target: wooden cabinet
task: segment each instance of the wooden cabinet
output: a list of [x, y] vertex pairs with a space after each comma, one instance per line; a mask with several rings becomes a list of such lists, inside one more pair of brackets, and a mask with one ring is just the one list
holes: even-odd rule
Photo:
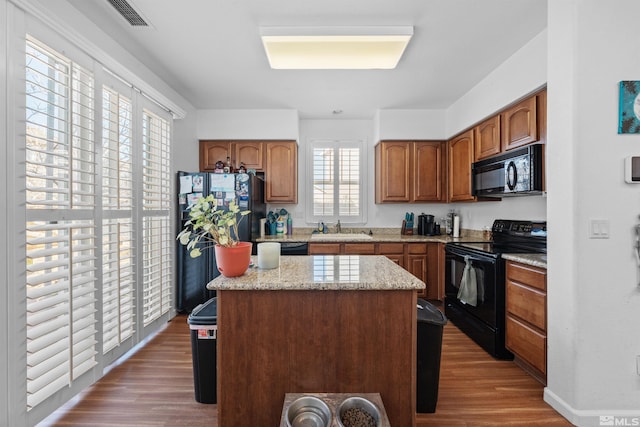
[[443, 184], [444, 179], [443, 156], [443, 143], [439, 141], [420, 141], [413, 143], [413, 163], [411, 169], [413, 172], [411, 201], [418, 202], [440, 202], [445, 200]]
[[342, 252], [342, 243], [309, 243], [308, 248], [308, 255], [340, 255]]
[[204, 140], [199, 141], [199, 166], [201, 172], [211, 172], [215, 170], [215, 164], [217, 161], [221, 161], [225, 162], [227, 158], [231, 156], [230, 149], [231, 145], [230, 141]]
[[516, 363], [545, 385], [546, 383], [546, 357], [547, 337], [546, 294], [546, 270], [507, 260], [506, 267], [506, 346], [515, 356]]
[[538, 141], [537, 103], [537, 96], [535, 95], [508, 108], [501, 113], [502, 119], [502, 151], [505, 151], [523, 146]]
[[376, 254], [376, 243], [344, 243], [343, 253], [347, 255], [372, 255]]
[[410, 178], [408, 173], [411, 163], [410, 157], [411, 153], [411, 143], [404, 141], [383, 141], [376, 145], [375, 149], [376, 179], [375, 203], [394, 202], [411, 202], [411, 197]]
[[[427, 279], [427, 245], [424, 243], [408, 243], [406, 249], [406, 270], [422, 281], [426, 283]], [[418, 290], [418, 297], [425, 298], [427, 293], [426, 289]]]
[[491, 156], [501, 153], [500, 122], [500, 115], [497, 115], [477, 125], [474, 129], [474, 148], [475, 162]]
[[227, 157], [229, 157], [234, 168], [239, 168], [241, 161], [247, 169], [254, 169], [259, 172], [264, 170], [264, 143], [261, 141], [241, 141], [219, 140], [200, 140], [200, 171], [207, 172], [211, 172], [215, 170], [215, 163], [218, 161], [226, 162]]
[[242, 162], [248, 170], [253, 169], [259, 172], [265, 172], [265, 203], [297, 203], [297, 171], [298, 167], [297, 146], [296, 141], [259, 141], [249, 140], [241, 141], [219, 140], [200, 140], [200, 172], [211, 172], [215, 170], [215, 163], [220, 160], [226, 161], [227, 157], [231, 158], [232, 165], [237, 168]]
[[378, 254], [383, 255], [390, 259], [397, 264], [406, 269], [405, 257], [404, 252], [404, 243], [378, 243]]
[[427, 264], [426, 269], [427, 273], [425, 282], [427, 286], [425, 292], [425, 299], [444, 301], [445, 276], [445, 256], [444, 243], [427, 243]]
[[234, 167], [238, 168], [242, 162], [247, 169], [254, 169], [257, 171], [264, 171], [264, 143], [260, 141], [237, 141], [232, 143], [232, 159]]
[[447, 145], [448, 149], [448, 198], [449, 202], [474, 201], [475, 197], [472, 194], [471, 169], [474, 158], [474, 135], [473, 128], [449, 141]]
[[297, 171], [298, 167], [297, 148], [297, 143], [294, 141], [271, 141], [266, 143], [265, 148], [266, 152], [265, 159], [265, 202], [270, 203], [297, 203]]
[[402, 202], [406, 203], [421, 202], [437, 202], [444, 201], [443, 182], [444, 175], [442, 141], [383, 141], [375, 146], [376, 182], [375, 203], [393, 203]]

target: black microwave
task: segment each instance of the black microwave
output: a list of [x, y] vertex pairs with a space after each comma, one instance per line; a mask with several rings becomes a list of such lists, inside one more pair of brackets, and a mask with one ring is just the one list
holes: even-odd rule
[[534, 144], [473, 163], [472, 168], [472, 190], [474, 196], [483, 197], [498, 197], [542, 194], [544, 190], [544, 144]]

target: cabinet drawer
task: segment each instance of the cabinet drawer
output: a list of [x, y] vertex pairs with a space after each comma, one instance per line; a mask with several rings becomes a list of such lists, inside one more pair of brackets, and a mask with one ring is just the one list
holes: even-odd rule
[[315, 243], [313, 244], [309, 244], [308, 251], [309, 255], [340, 255], [341, 243]]
[[427, 254], [427, 244], [425, 243], [421, 244], [411, 243], [407, 245], [408, 247], [408, 253], [411, 254]]
[[512, 314], [529, 323], [543, 331], [546, 331], [546, 294], [537, 290], [523, 286], [521, 284], [508, 280], [506, 284], [506, 304], [507, 312]]
[[404, 244], [402, 243], [380, 243], [378, 244], [379, 250], [379, 254], [383, 255], [392, 254], [403, 254], [404, 252]]
[[506, 276], [508, 280], [517, 282], [544, 291], [546, 291], [546, 269], [542, 269], [514, 262], [508, 261], [506, 267]]
[[541, 334], [508, 315], [506, 321], [506, 347], [515, 354], [546, 376], [546, 335]]
[[371, 255], [375, 254], [375, 243], [344, 243], [344, 254]]

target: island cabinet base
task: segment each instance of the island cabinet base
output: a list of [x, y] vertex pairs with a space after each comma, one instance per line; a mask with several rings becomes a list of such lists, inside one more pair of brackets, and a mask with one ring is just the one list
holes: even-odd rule
[[217, 338], [218, 384], [218, 427], [256, 426], [278, 426], [286, 393], [380, 393], [391, 425], [396, 426], [415, 426], [416, 400], [416, 290], [218, 290], [218, 334]]

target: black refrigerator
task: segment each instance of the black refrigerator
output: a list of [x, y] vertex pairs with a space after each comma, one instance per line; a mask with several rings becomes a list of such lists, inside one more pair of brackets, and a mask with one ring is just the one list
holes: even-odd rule
[[[260, 233], [260, 219], [266, 218], [266, 205], [264, 201], [264, 176], [259, 174], [226, 174], [199, 172], [185, 172], [179, 171], [177, 181], [178, 187], [177, 222], [176, 236], [183, 228], [185, 224], [189, 219], [189, 207], [201, 197], [213, 194], [217, 201], [219, 208], [225, 209], [231, 200], [235, 200], [240, 209], [252, 211], [239, 224], [239, 240], [254, 242], [254, 254], [255, 252], [255, 241]], [[176, 308], [178, 312], [190, 312], [198, 305], [207, 301], [214, 296], [215, 292], [206, 289], [206, 284], [220, 274], [217, 269], [214, 248], [203, 251], [201, 257], [191, 258], [186, 247], [176, 240], [177, 275], [176, 286]]]

